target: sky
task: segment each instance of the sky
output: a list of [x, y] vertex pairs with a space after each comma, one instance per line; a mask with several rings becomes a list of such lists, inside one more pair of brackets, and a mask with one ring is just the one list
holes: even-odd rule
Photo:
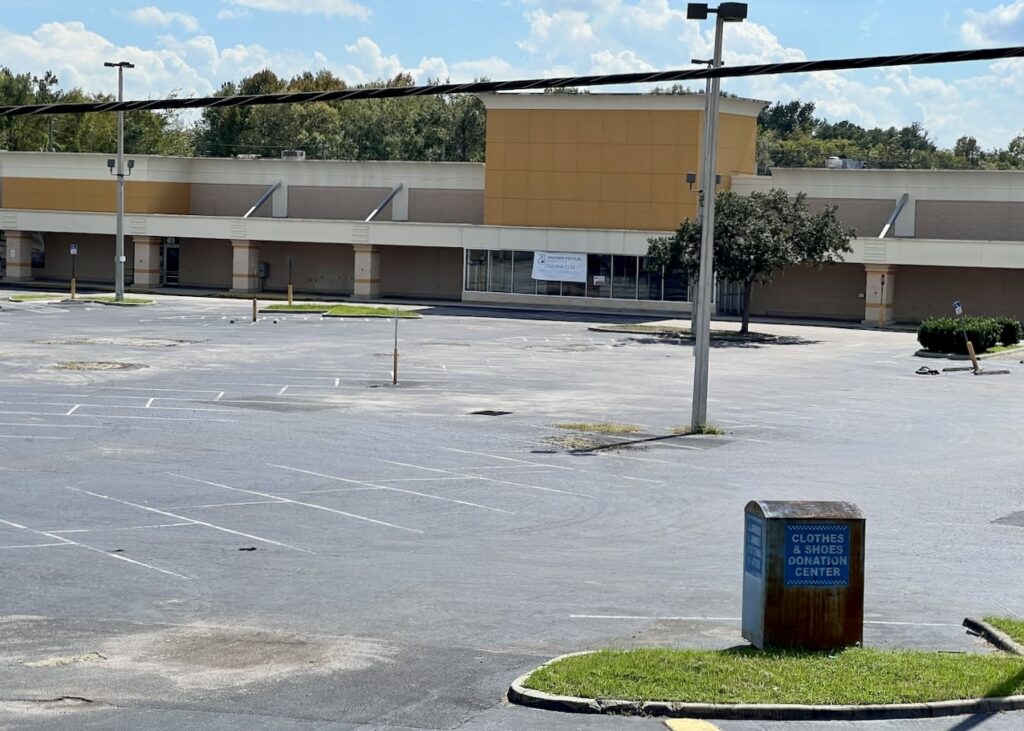
[[[386, 78], [406, 70], [422, 83], [431, 78], [465, 81], [485, 77], [493, 80], [689, 68], [691, 59], [710, 57], [714, 21], [688, 21], [683, 0], [227, 0], [0, 0], [0, 64], [17, 73], [54, 71], [63, 89], [77, 87], [91, 93], [116, 93], [116, 70], [104, 68], [103, 62], [129, 60], [137, 66], [124, 74], [127, 99], [209, 95], [221, 86], [267, 67], [283, 77], [326, 67], [351, 84]], [[748, 21], [726, 26], [724, 60], [729, 65], [1024, 45], [1024, 0], [750, 0]], [[1005, 147], [1011, 139], [1024, 133], [1024, 59], [724, 80], [723, 91], [773, 102], [814, 101], [817, 115], [834, 122], [846, 119], [868, 127], [922, 123], [937, 144], [950, 148], [961, 135], [972, 135], [986, 148]], [[618, 91], [644, 91], [641, 86]]]

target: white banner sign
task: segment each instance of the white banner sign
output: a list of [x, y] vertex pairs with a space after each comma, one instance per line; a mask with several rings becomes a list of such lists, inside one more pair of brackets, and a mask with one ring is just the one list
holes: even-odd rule
[[543, 252], [534, 252], [532, 275], [533, 279], [542, 280], [585, 283], [587, 274], [587, 255], [583, 253]]

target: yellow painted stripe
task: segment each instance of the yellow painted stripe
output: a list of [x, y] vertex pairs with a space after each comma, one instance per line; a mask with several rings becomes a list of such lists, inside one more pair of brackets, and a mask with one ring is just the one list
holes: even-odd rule
[[721, 731], [718, 727], [708, 722], [702, 720], [688, 719], [670, 719], [665, 721], [665, 725], [672, 731]]
[[375, 284], [380, 282], [380, 279], [373, 278], [369, 279], [363, 278], [355, 278], [354, 281], [356, 283], [364, 283]]

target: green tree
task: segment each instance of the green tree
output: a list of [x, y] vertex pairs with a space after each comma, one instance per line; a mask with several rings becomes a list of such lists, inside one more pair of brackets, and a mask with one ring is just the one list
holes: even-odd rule
[[[769, 283], [776, 272], [785, 267], [798, 265], [821, 266], [842, 261], [842, 254], [852, 251], [849, 241], [855, 235], [854, 231], [843, 228], [836, 216], [836, 207], [828, 206], [816, 214], [808, 210], [803, 192], [792, 198], [780, 188], [764, 192], [755, 192], [745, 196], [729, 191], [719, 192], [716, 201], [714, 252], [715, 271], [721, 279], [742, 283], [742, 333], [748, 332], [751, 298], [754, 285]], [[699, 221], [687, 219], [682, 222], [674, 235], [650, 239], [647, 256], [667, 271], [680, 271], [693, 278], [699, 271], [701, 225]]]

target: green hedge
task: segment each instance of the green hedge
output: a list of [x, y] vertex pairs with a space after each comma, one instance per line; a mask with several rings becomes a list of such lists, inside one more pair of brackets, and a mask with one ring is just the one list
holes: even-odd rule
[[922, 322], [918, 330], [918, 341], [925, 350], [933, 352], [967, 354], [964, 332], [970, 339], [977, 353], [982, 353], [998, 343], [1004, 327], [998, 319], [983, 317], [965, 317], [961, 318], [943, 317], [929, 319]]
[[1024, 337], [1024, 330], [1020, 321], [1012, 318], [1004, 317], [996, 318], [1001, 330], [1000, 343], [1005, 346], [1014, 345], [1018, 344]]

